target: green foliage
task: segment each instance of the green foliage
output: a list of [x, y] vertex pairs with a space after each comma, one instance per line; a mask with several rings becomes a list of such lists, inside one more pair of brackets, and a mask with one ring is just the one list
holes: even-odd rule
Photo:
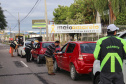
[[55, 9], [53, 13], [54, 17], [54, 22], [57, 24], [78, 24], [91, 23], [95, 23], [96, 19], [96, 9], [95, 11], [93, 0], [75, 0], [73, 4], [70, 5], [70, 7], [66, 6], [60, 6], [59, 4], [58, 8]]
[[2, 8], [0, 6], [0, 30], [5, 29], [5, 28], [7, 25], [7, 23], [5, 19], [5, 16], [4, 16]]
[[[94, 5], [96, 9], [103, 17], [104, 19], [104, 13], [103, 12], [109, 9], [109, 5], [110, 3], [114, 14], [116, 15], [114, 16], [118, 16], [120, 12], [121, 13], [126, 11], [126, 0], [94, 0]], [[107, 13], [107, 12], [106, 11], [106, 13]]]
[[[94, 5], [93, 0], [75, 0], [73, 4], [70, 5], [70, 7], [66, 6], [60, 6], [59, 4], [58, 8], [54, 9], [53, 16], [54, 14], [54, 19], [53, 19], [56, 25], [57, 24], [86, 24], [95, 23], [96, 21], [96, 11]], [[73, 34], [68, 34], [74, 38], [75, 33], [71, 33]]]
[[54, 22], [57, 24], [66, 24], [65, 19], [66, 21], [67, 16], [70, 15], [69, 10], [70, 9], [66, 6], [60, 6], [59, 4], [58, 8], [56, 8], [53, 13], [53, 14], [55, 18], [54, 17]]
[[120, 13], [118, 17], [117, 15], [117, 18], [115, 22], [116, 25], [126, 25], [126, 13]]

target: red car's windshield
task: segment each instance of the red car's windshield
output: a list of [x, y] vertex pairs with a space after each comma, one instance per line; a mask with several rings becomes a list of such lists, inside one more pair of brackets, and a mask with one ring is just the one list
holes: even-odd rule
[[93, 53], [95, 49], [96, 43], [87, 43], [85, 44], [80, 44], [81, 52], [82, 53], [88, 53], [93, 54]]
[[46, 48], [53, 43], [42, 43], [42, 47], [45, 48]]

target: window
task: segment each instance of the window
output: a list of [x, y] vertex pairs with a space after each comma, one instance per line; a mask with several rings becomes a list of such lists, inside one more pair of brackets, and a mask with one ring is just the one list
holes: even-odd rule
[[31, 43], [25, 43], [25, 46], [29, 45]]
[[121, 36], [121, 38], [126, 39], [126, 32], [125, 34]]
[[93, 53], [95, 49], [96, 43], [88, 43], [86, 44], [80, 44], [81, 52], [82, 53], [88, 53], [93, 54]]
[[45, 48], [46, 48], [53, 43], [42, 43], [42, 47]]
[[72, 53], [76, 45], [77, 44], [69, 43], [68, 50], [67, 48], [67, 53]]
[[38, 43], [34, 46], [37, 48], [40, 48], [40, 43]]
[[67, 44], [61, 49], [62, 53], [65, 53], [67, 46]]

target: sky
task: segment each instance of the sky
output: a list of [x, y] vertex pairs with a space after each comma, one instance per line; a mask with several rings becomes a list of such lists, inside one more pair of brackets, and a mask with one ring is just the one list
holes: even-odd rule
[[[28, 13], [34, 5], [35, 4], [37, 0], [2, 0], [0, 1], [1, 5], [0, 6], [1, 6], [3, 10], [7, 10], [8, 11], [4, 11], [4, 15], [6, 16], [6, 20], [8, 23], [8, 27], [11, 27], [12, 31], [18, 31], [18, 26], [15, 27], [17, 28], [14, 28], [17, 23], [18, 23], [17, 18], [18, 20], [18, 14], [19, 12], [20, 20], [24, 18]], [[36, 29], [32, 29], [32, 20], [41, 19], [45, 19], [45, 7], [44, 2], [45, 0], [39, 0], [39, 1], [35, 8], [34, 9], [26, 19], [22, 21], [20, 27], [21, 31], [39, 31]], [[74, 1], [75, 0], [46, 0], [47, 5], [47, 14], [48, 19], [52, 21], [53, 17], [54, 19], [53, 13], [54, 9], [58, 7], [58, 5], [66, 6], [70, 6]], [[9, 12], [13, 15], [11, 15], [7, 12]]]

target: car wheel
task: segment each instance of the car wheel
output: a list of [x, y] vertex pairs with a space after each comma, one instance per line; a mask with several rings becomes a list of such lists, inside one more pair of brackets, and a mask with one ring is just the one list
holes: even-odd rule
[[60, 71], [60, 67], [59, 69], [56, 59], [54, 62], [54, 72]]
[[23, 58], [22, 51], [21, 52], [21, 56], [20, 54], [21, 58]]
[[79, 75], [78, 74], [76, 71], [75, 67], [73, 66], [75, 65], [71, 65], [70, 70], [70, 75], [72, 80], [77, 80]]
[[94, 82], [96, 83], [94, 84], [99, 84], [100, 82], [100, 75], [97, 75], [95, 78]]
[[19, 56], [18, 49], [17, 51], [17, 56]]
[[38, 55], [37, 59], [37, 63], [40, 64], [41, 62], [40, 61], [40, 57]]

